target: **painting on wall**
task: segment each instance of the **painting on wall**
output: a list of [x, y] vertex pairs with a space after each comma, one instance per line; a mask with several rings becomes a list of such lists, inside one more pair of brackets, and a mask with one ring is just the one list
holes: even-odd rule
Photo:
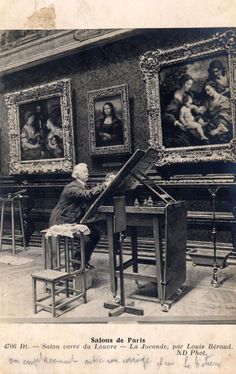
[[164, 163], [194, 161], [227, 160], [236, 161], [235, 116], [235, 97], [236, 88], [235, 73], [236, 64], [235, 51], [236, 37], [234, 32], [230, 31], [206, 40], [165, 51], [147, 52], [141, 59], [141, 67], [146, 77], [146, 84], [148, 104], [148, 113], [150, 136], [150, 144], [160, 150], [160, 157], [159, 164]]
[[131, 148], [130, 135], [129, 107], [128, 92], [128, 88], [126, 84], [98, 90], [90, 91], [88, 94], [89, 130], [90, 136], [90, 151], [91, 155], [121, 154], [130, 153]]
[[10, 174], [27, 173], [68, 172], [72, 170], [74, 160], [72, 114], [70, 80], [60, 80], [43, 85], [16, 92], [6, 94], [5, 99], [8, 110], [9, 133], [10, 147]]
[[160, 86], [160, 98], [162, 125], [163, 143], [165, 147], [188, 147], [202, 145], [224, 144], [232, 140], [232, 116], [230, 96], [228, 61], [226, 55], [220, 55], [212, 57], [208, 57], [191, 61], [162, 69], [159, 74]]

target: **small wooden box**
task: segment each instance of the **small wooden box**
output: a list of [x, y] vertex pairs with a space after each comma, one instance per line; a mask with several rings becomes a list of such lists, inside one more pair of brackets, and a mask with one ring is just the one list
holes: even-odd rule
[[[188, 253], [191, 258], [193, 265], [198, 265], [213, 266], [214, 258], [214, 252], [213, 250], [193, 249]], [[219, 268], [225, 268], [227, 264], [227, 260], [229, 256], [232, 252], [228, 251], [218, 250], [216, 252], [216, 263]]]
[[[95, 276], [95, 270], [93, 269], [87, 269], [86, 272], [86, 290], [93, 287]], [[77, 289], [81, 290], [83, 285], [83, 279], [80, 273], [76, 278], [73, 279], [73, 285], [75, 289]]]

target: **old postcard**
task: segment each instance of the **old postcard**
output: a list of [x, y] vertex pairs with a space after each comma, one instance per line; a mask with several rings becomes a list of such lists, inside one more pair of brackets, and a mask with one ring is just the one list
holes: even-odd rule
[[231, 374], [235, 365], [236, 335], [235, 261], [236, 249], [236, 94], [236, 13], [234, 0], [197, 1], [118, 0], [113, 4], [106, 0], [13, 0], [9, 2], [0, 0], [0, 202], [1, 206], [0, 251], [0, 363], [1, 373], [129, 373], [134, 371], [150, 373], [210, 373]]

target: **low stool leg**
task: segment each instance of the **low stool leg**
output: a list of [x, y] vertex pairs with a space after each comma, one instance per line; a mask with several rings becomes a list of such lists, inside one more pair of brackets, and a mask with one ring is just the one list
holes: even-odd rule
[[51, 289], [52, 305], [52, 316], [53, 318], [56, 317], [56, 313], [55, 308], [56, 304], [55, 303], [55, 285], [52, 281]]
[[45, 237], [43, 233], [42, 236], [42, 243], [43, 259], [43, 265], [44, 269], [47, 269], [47, 245], [46, 247], [47, 242]]
[[69, 298], [69, 279], [66, 279], [66, 297]]
[[69, 238], [67, 237], [65, 237], [65, 271], [68, 273], [70, 273], [70, 269], [69, 256]]
[[73, 265], [74, 253], [74, 239], [72, 239], [71, 242], [71, 246], [70, 257], [70, 261], [72, 269], [73, 269]]
[[52, 291], [50, 286], [47, 281], [46, 283], [45, 281], [43, 288], [44, 286], [44, 292], [50, 294], [52, 293]]
[[60, 246], [59, 241], [60, 240], [58, 236], [55, 240], [56, 244], [56, 267], [59, 268], [60, 266], [60, 260], [59, 251], [60, 251], [59, 244]]
[[58, 241], [58, 261], [60, 267], [61, 265], [61, 240], [59, 239], [61, 239], [59, 236]]
[[16, 251], [15, 250], [15, 228], [14, 213], [14, 200], [12, 200], [11, 203], [11, 215], [12, 231], [12, 241], [13, 253], [14, 255]]
[[85, 260], [85, 250], [84, 237], [83, 233], [80, 233], [80, 245], [81, 261], [82, 277], [83, 291], [83, 295], [84, 303], [87, 303], [87, 290], [86, 277]]
[[86, 275], [84, 270], [84, 282], [83, 297], [84, 303], [87, 303], [87, 296], [86, 281]]
[[49, 253], [50, 261], [50, 269], [55, 269], [57, 266], [57, 243], [58, 239], [57, 238], [52, 236], [48, 238], [50, 251]]
[[36, 279], [34, 278], [32, 278], [32, 284], [33, 300], [33, 310], [34, 314], [37, 314], [37, 307], [36, 303], [37, 299], [37, 294], [36, 283]]
[[0, 234], [0, 251], [2, 251], [2, 239], [3, 229], [4, 213], [4, 209], [5, 205], [4, 201], [2, 201], [1, 210], [1, 219]]
[[68, 264], [70, 270], [72, 268], [73, 271], [72, 261], [73, 255], [73, 238], [72, 238], [70, 239], [69, 240], [68, 255]]

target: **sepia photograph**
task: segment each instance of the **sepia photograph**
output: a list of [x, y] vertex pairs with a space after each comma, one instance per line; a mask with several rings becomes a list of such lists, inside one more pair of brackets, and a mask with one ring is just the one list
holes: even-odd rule
[[[81, 28], [31, 27], [31, 20], [56, 20], [55, 8], [53, 4], [35, 11], [22, 31], [12, 28], [0, 30], [0, 244], [1, 324], [7, 326], [9, 338], [1, 346], [6, 373], [46, 372], [94, 372], [123, 373], [132, 371], [161, 372], [170, 374], [200, 372], [204, 374], [211, 368], [217, 373], [229, 373], [232, 368], [234, 344], [231, 334], [218, 334], [221, 324], [226, 330], [236, 323], [236, 35], [236, 28], [225, 26], [160, 27], [104, 28]], [[26, 325], [32, 340], [21, 332]], [[18, 323], [19, 333], [13, 331]]]
[[[234, 317], [235, 215], [235, 164], [236, 158], [235, 135], [235, 57], [236, 35], [234, 30], [202, 29], [156, 30], [119, 30], [120, 41], [116, 41], [117, 31], [104, 30], [50, 31], [45, 35], [36, 29], [29, 42], [27, 32], [23, 34], [11, 45], [11, 31], [4, 32], [3, 56], [1, 61], [2, 77], [2, 121], [1, 188], [1, 221], [0, 240], [2, 249], [0, 261], [4, 291], [2, 317], [41, 318], [45, 316], [56, 318], [107, 318], [130, 313], [129, 318], [157, 319], [167, 312], [169, 317], [200, 319], [213, 316], [225, 319]], [[45, 48], [46, 38], [48, 51], [47, 62], [42, 64], [35, 54], [36, 45]], [[14, 276], [16, 268], [24, 286], [24, 297], [20, 296], [18, 279], [6, 283], [5, 278]], [[93, 38], [101, 39], [104, 48], [109, 48], [109, 63], [99, 47], [93, 48]], [[17, 50], [28, 47], [28, 61], [34, 61], [34, 67], [29, 68]], [[14, 71], [10, 71], [5, 50], [11, 51], [16, 58]], [[55, 38], [64, 45], [65, 55], [61, 61], [55, 48]], [[132, 40], [133, 46], [128, 55], [132, 63], [127, 66], [122, 46], [128, 48]], [[73, 48], [79, 48], [79, 38], [88, 44], [75, 53]], [[126, 299], [136, 305], [126, 313]], [[162, 45], [163, 35], [168, 37], [168, 48]], [[101, 163], [97, 156], [106, 157], [107, 163]], [[77, 64], [79, 56], [83, 56], [83, 65]], [[104, 86], [108, 79], [112, 84], [108, 87]], [[114, 163], [115, 157], [119, 157], [119, 163]], [[69, 60], [70, 66], [69, 73], [66, 67]], [[90, 69], [85, 70], [89, 60]]]

